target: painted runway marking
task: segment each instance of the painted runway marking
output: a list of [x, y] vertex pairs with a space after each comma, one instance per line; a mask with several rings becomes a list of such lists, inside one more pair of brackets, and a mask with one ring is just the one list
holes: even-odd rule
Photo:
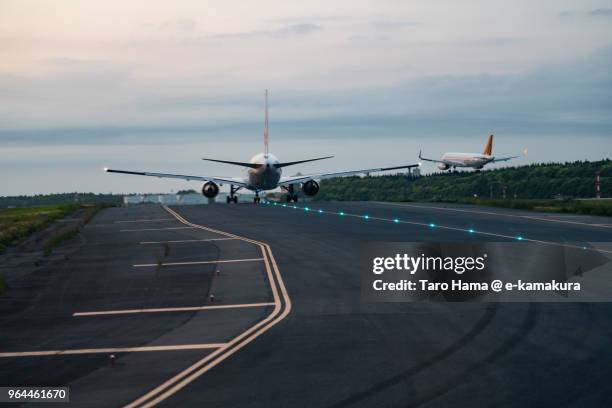
[[450, 211], [470, 213], [488, 215], [501, 216], [514, 218], [529, 219], [540, 221], [563, 223], [603, 228], [611, 228], [610, 224], [597, 224], [574, 221], [534, 216], [511, 214], [496, 212], [478, 210], [464, 209], [430, 206], [401, 203], [388, 203], [376, 202], [377, 204], [404, 207], [410, 207], [427, 209], [431, 210]]
[[157, 308], [140, 309], [111, 310], [107, 311], [79, 312], [73, 313], [73, 317], [92, 316], [115, 315], [146, 313], [180, 312], [213, 310], [226, 309], [251, 308], [274, 306], [275, 304], [271, 302], [264, 303], [237, 304], [219, 305], [212, 305], [192, 307]]
[[246, 259], [219, 260], [203, 261], [180, 262], [164, 263], [138, 264], [133, 265], [133, 267], [146, 267], [169, 266], [184, 266], [206, 264], [231, 263], [244, 262], [248, 262], [263, 261], [265, 258], [248, 258]]
[[119, 231], [122, 232], [131, 232], [150, 231], [154, 231], [173, 230], [177, 230], [194, 229], [194, 227], [168, 227], [166, 228], [154, 228], [134, 229], [123, 229]]
[[141, 245], [147, 245], [171, 243], [186, 243], [199, 242], [220, 241], [232, 240], [236, 240], [239, 238], [229, 238], [225, 237], [227, 238], [222, 238], [202, 239], [180, 240], [157, 241], [148, 241], [140, 242]]
[[63, 355], [76, 355], [89, 354], [112, 353], [146, 352], [165, 351], [187, 350], [208, 349], [219, 349], [225, 347], [227, 343], [209, 343], [207, 344], [193, 344], [177, 345], [155, 346], [108, 348], [79, 349], [57, 350], [36, 351], [18, 352], [6, 352], [0, 353], [0, 358], [23, 357], [48, 356]]
[[193, 226], [200, 229], [239, 239], [259, 246], [262, 252], [267, 275], [271, 288], [275, 306], [271, 314], [228, 342], [227, 345], [215, 351], [160, 385], [154, 388], [136, 400], [125, 406], [126, 408], [145, 407], [152, 407], [167, 399], [241, 349], [284, 319], [290, 312], [292, 307], [291, 302], [273, 254], [268, 244], [247, 238], [191, 223], [185, 219], [176, 212], [165, 205], [166, 210], [184, 224]]
[[116, 221], [113, 223], [130, 223], [149, 222], [168, 221], [175, 221], [175, 219], [173, 218], [161, 218], [157, 219], [153, 219], [133, 220], [124, 220]]

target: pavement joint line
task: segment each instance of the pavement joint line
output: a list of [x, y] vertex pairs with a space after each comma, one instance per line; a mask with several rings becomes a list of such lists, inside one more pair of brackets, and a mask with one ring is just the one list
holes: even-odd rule
[[161, 218], [159, 219], [153, 219], [133, 220], [124, 220], [114, 221], [114, 223], [130, 223], [149, 222], [168, 221], [177, 221], [173, 218]]
[[441, 207], [400, 203], [395, 203], [387, 202], [389, 203], [376, 202], [376, 204], [389, 205], [401, 207], [410, 207], [441, 211], [450, 211], [499, 216], [516, 218], [529, 219], [540, 221], [563, 223], [588, 226], [590, 227], [607, 228], [612, 228], [612, 225], [606, 224], [597, 224], [566, 220], [562, 220], [554, 218], [550, 218], [527, 215], [511, 214], [496, 212], [477, 210]]
[[75, 355], [90, 354], [113, 353], [147, 352], [164, 351], [188, 350], [207, 349], [220, 349], [226, 346], [226, 343], [208, 343], [204, 344], [192, 344], [157, 346], [127, 347], [98, 348], [86, 349], [49, 350], [37, 351], [11, 352], [0, 352], [0, 358], [25, 357], [48, 356]]
[[144, 313], [182, 312], [191, 311], [200, 311], [211, 310], [228, 309], [251, 308], [273, 306], [276, 304], [272, 302], [265, 302], [261, 303], [239, 304], [215, 305], [209, 305], [190, 307], [157, 308], [141, 309], [133, 309], [115, 310], [101, 311], [79, 312], [73, 313], [72, 317], [92, 316], [115, 315], [135, 314]]
[[[225, 236], [232, 237], [257, 245], [261, 249], [275, 305], [274, 310], [265, 318], [261, 320], [228, 342], [225, 346], [214, 351], [210, 354], [125, 406], [125, 408], [144, 407], [153, 407], [176, 393], [193, 381], [201, 376], [263, 334], [281, 321], [290, 313], [292, 306], [291, 300], [288, 294], [273, 254], [268, 244], [247, 238], [191, 223], [164, 204], [163, 208], [184, 224], [194, 226], [199, 229], [217, 233]], [[279, 293], [282, 295], [282, 302]]]
[[173, 230], [196, 229], [193, 227], [168, 227], [164, 228], [154, 228], [134, 229], [123, 229], [119, 231], [121, 232], [133, 232], [148, 231], [152, 231]]
[[157, 241], [144, 241], [139, 243], [142, 245], [162, 244], [169, 243], [167, 244], [174, 243], [183, 243], [200, 242], [219, 241], [232, 240], [236, 240], [239, 238], [233, 238], [225, 237], [223, 238], [201, 239], [183, 240], [179, 240]]
[[169, 266], [184, 266], [206, 264], [231, 263], [244, 262], [250, 262], [263, 261], [265, 258], [247, 258], [245, 259], [218, 260], [206, 261], [198, 261], [180, 262], [162, 263], [140, 264], [136, 264], [132, 267], [146, 267]]

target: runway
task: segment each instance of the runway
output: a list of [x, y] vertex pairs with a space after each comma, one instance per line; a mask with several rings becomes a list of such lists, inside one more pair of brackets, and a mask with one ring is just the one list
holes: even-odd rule
[[[13, 298], [0, 300], [0, 382], [15, 385], [70, 385], [73, 404], [96, 406], [296, 406], [300, 407], [385, 406], [611, 406], [612, 392], [607, 385], [612, 371], [612, 355], [608, 350], [612, 328], [610, 304], [504, 303], [362, 303], [360, 299], [359, 256], [363, 243], [375, 241], [494, 241], [531, 240], [547, 245], [579, 245], [610, 241], [612, 231], [609, 218], [538, 213], [479, 207], [404, 203], [356, 203], [332, 202], [291, 204], [182, 206], [165, 209], [160, 206], [140, 206], [105, 210], [84, 229], [85, 243], [66, 261], [26, 274]], [[117, 354], [115, 364], [109, 363], [109, 354]]]

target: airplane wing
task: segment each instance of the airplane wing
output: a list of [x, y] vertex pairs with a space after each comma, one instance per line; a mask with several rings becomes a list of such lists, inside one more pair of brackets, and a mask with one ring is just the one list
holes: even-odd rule
[[492, 163], [497, 162], [508, 161], [515, 158], [521, 157], [521, 155], [516, 155], [518, 156], [510, 156], [506, 157], [496, 158], [495, 159], [490, 162]]
[[518, 155], [505, 157], [496, 158], [490, 162], [497, 162], [506, 161], [523, 156], [527, 156], [528, 152], [528, 150], [529, 149], [525, 148], [522, 153], [522, 155]]
[[131, 171], [111, 169], [105, 168], [104, 171], [111, 173], [117, 173], [134, 175], [147, 176], [162, 178], [167, 178], [182, 179], [188, 181], [194, 180], [207, 182], [210, 181], [214, 182], [218, 184], [231, 184], [243, 187], [247, 187], [247, 185], [242, 178], [234, 178], [230, 177], [226, 178], [222, 177], [196, 176], [190, 175], [168, 174], [164, 173], [144, 172]]
[[287, 186], [291, 184], [302, 183], [311, 180], [319, 180], [340, 177], [350, 176], [360, 174], [369, 174], [367, 173], [386, 171], [400, 169], [407, 169], [421, 166], [418, 164], [413, 164], [409, 165], [383, 168], [375, 168], [329, 173], [324, 173], [307, 175], [297, 176], [290, 176], [282, 177], [279, 182], [279, 186]]
[[423, 152], [421, 151], [420, 150], [418, 158], [419, 157], [420, 160], [422, 160], [437, 163], [448, 163], [448, 161], [444, 161], [440, 160], [426, 158], [422, 157], [421, 153]]

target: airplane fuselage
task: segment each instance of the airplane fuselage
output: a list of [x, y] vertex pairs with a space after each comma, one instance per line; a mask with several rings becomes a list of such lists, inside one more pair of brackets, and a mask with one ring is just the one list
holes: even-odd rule
[[473, 153], [464, 153], [450, 152], [443, 155], [440, 160], [444, 162], [448, 167], [468, 167], [478, 169], [480, 169], [495, 159], [495, 156]]
[[248, 168], [248, 183], [247, 188], [251, 190], [260, 191], [271, 190], [277, 188], [282, 174], [282, 169], [275, 166], [279, 164], [279, 160], [272, 154], [266, 154], [260, 153], [251, 158], [250, 163], [262, 165], [257, 168]]

